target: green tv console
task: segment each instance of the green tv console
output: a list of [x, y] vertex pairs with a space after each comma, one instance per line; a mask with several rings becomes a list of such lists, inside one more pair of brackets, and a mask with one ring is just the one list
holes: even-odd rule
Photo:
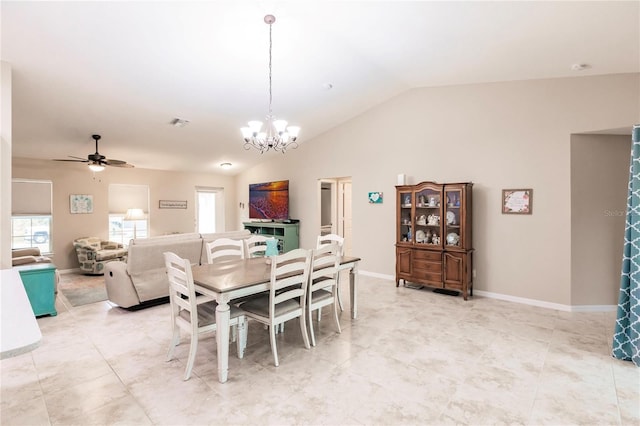
[[253, 234], [261, 235], [278, 239], [278, 248], [280, 253], [284, 253], [294, 249], [299, 248], [299, 223], [264, 222], [243, 222], [244, 228], [249, 230]]
[[46, 315], [56, 316], [57, 312], [55, 308], [55, 276], [56, 266], [51, 263], [42, 263], [33, 265], [24, 265], [15, 267], [19, 272], [29, 300], [36, 317]]

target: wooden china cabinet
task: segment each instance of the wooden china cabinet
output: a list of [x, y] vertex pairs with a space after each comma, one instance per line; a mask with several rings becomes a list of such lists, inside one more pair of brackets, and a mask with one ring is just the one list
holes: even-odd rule
[[409, 282], [424, 286], [461, 292], [466, 301], [473, 289], [472, 274], [472, 183], [447, 183], [424, 182], [414, 185], [396, 186], [397, 196], [396, 267], [396, 287], [402, 279], [405, 285]]

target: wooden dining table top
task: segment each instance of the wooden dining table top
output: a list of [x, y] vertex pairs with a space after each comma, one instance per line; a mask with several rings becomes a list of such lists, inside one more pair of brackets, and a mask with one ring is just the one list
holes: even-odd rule
[[[205, 264], [192, 267], [192, 271], [194, 282], [211, 290], [218, 293], [225, 293], [243, 288], [266, 283], [270, 281], [271, 265], [264, 256], [253, 258], [227, 261], [210, 264]], [[359, 257], [344, 256], [340, 264], [345, 265], [360, 261]]]

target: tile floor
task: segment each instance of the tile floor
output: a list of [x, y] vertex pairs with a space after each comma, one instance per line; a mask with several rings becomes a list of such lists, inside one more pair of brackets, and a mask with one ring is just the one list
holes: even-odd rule
[[[58, 316], [38, 319], [43, 335], [41, 346], [33, 352], [1, 361], [1, 425], [130, 425], [311, 424], [315, 425], [490, 424], [563, 425], [636, 425], [640, 423], [640, 369], [609, 356], [615, 313], [569, 313], [477, 297], [464, 302], [462, 298], [436, 294], [429, 291], [395, 287], [393, 282], [361, 275], [358, 320], [351, 320], [346, 312], [341, 315], [342, 334], [336, 334], [328, 315], [316, 326], [318, 345], [310, 350], [304, 349], [297, 324], [287, 323], [286, 332], [278, 337], [280, 368], [273, 367], [267, 332], [258, 324], [251, 322], [245, 359], [239, 360], [231, 344], [229, 380], [225, 385], [217, 382], [215, 337], [202, 337], [191, 380], [182, 381], [188, 346], [185, 339], [177, 349], [178, 358], [168, 363], [164, 360], [170, 336], [168, 304], [130, 313], [105, 301], [72, 309], [60, 292], [57, 299]], [[343, 293], [348, 306], [347, 285]], [[74, 276], [63, 276], [65, 282]]]

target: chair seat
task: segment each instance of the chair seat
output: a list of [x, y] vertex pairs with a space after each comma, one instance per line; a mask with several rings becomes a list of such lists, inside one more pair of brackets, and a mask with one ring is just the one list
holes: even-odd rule
[[313, 294], [313, 303], [315, 304], [322, 301], [333, 298], [332, 292], [324, 289], [318, 289], [320, 290], [315, 290]]
[[115, 259], [120, 258], [126, 255], [128, 250], [126, 249], [104, 249], [96, 252], [96, 259], [94, 260], [101, 261]]
[[[241, 309], [247, 313], [251, 313], [265, 317], [269, 317], [269, 294], [265, 295], [260, 295], [245, 302], [240, 305]], [[281, 316], [301, 308], [300, 304], [296, 301], [292, 300], [288, 300], [276, 305], [275, 316]]]
[[[215, 324], [216, 320], [215, 313], [216, 315], [217, 302], [213, 301], [204, 303], [198, 305], [198, 327], [202, 327], [208, 325]], [[238, 322], [233, 320], [244, 314], [242, 310], [232, 305], [230, 307], [230, 325], [233, 325]], [[190, 321], [190, 315], [188, 311], [182, 310], [179, 315], [186, 321]]]

